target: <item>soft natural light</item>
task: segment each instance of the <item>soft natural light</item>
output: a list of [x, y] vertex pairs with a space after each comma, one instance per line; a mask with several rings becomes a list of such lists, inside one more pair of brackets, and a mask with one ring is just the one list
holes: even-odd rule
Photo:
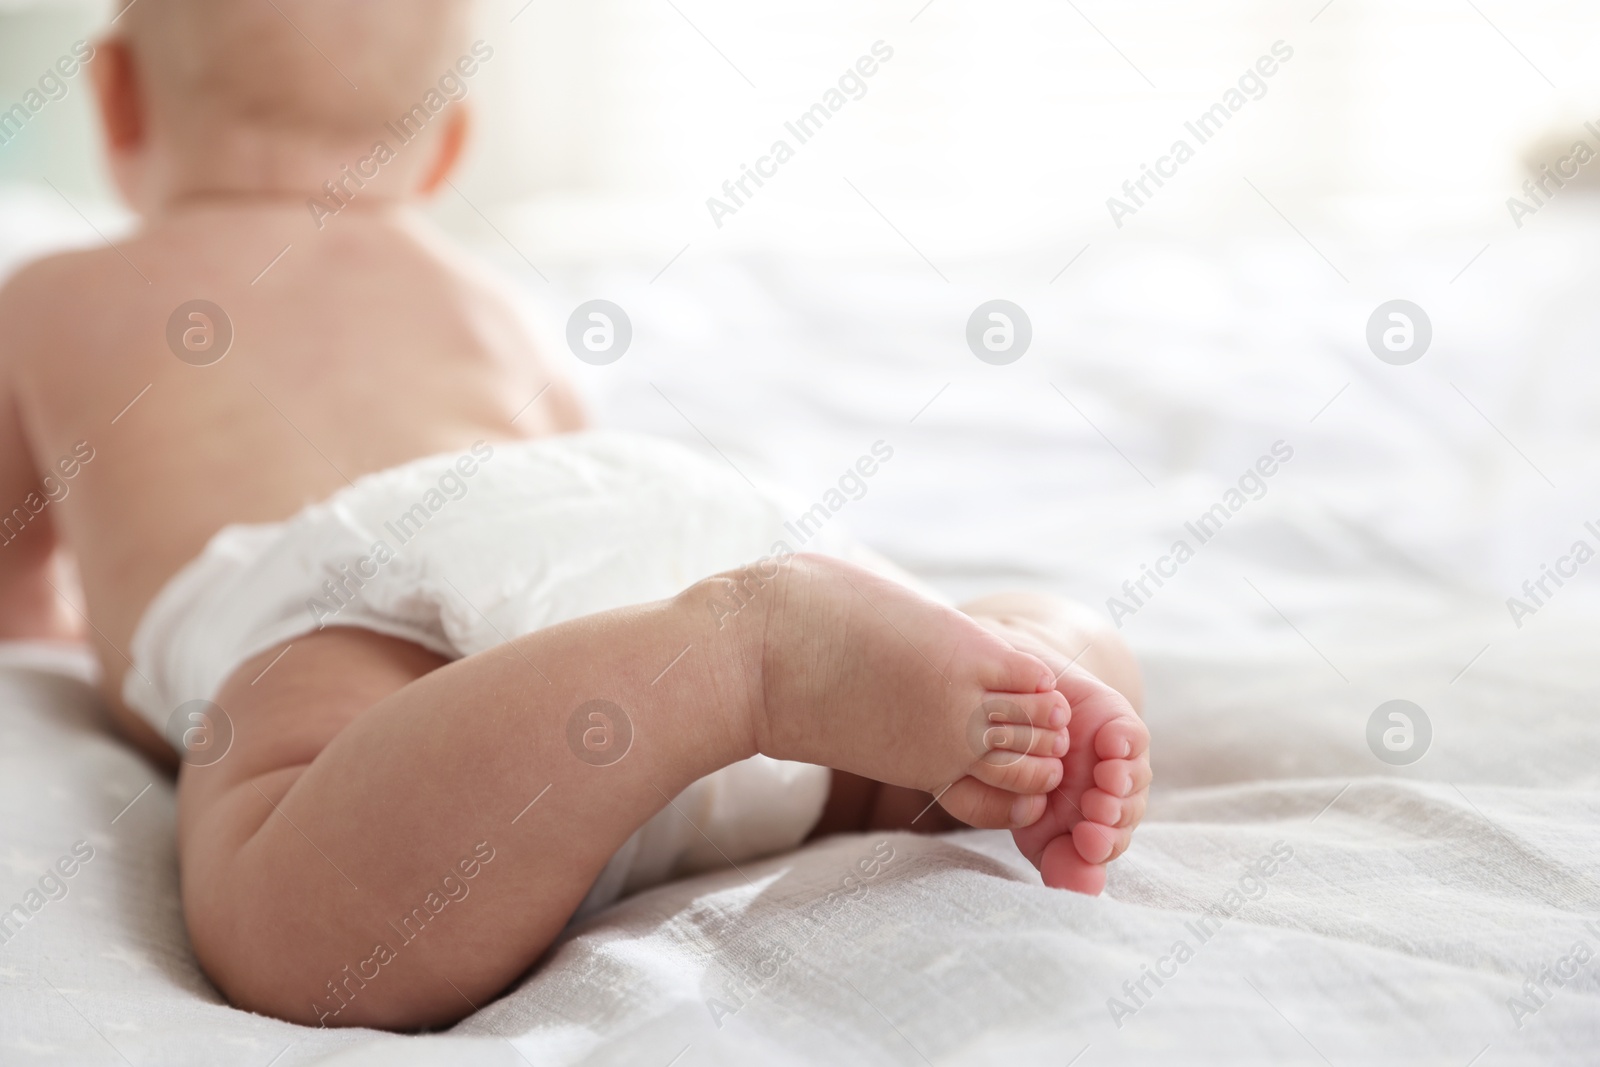
[[[1200, 6], [1164, 0], [1133, 7], [1096, 0], [979, 5], [963, 0], [869, 4], [787, 0], [758, 7], [718, 0], [494, 0], [484, 6], [480, 35], [495, 54], [472, 89], [479, 123], [470, 166], [458, 184], [474, 204], [501, 206], [522, 236], [551, 252], [787, 247], [824, 253], [905, 248], [880, 214], [935, 257], [1113, 235], [1119, 229], [1194, 232], [1274, 222], [1267, 200], [1313, 226], [1381, 235], [1501, 225], [1528, 163], [1555, 163], [1579, 137], [1600, 143], [1582, 124], [1600, 117], [1600, 8], [1570, 0], [1514, 4], [1460, 0], [1304, 0], [1290, 4], [1234, 0]], [[0, 177], [105, 193], [85, 91], [75, 86], [49, 127], [0, 148]], [[0, 19], [6, 101], [27, 90], [17, 72], [39, 67], [105, 18], [100, 3], [9, 3]], [[786, 126], [817, 104], [829, 108], [825, 126], [802, 143]], [[734, 202], [724, 191], [748, 166], [775, 172]], [[471, 208], [447, 196], [437, 211], [463, 230], [475, 223]], [[1229, 109], [1220, 129], [1189, 127], [1218, 105]], [[1147, 166], [1175, 172], [1131, 198]], [[782, 140], [794, 155], [763, 164]], [[1194, 152], [1180, 164], [1172, 154], [1181, 140]]]
[[[639, 234], [736, 246], [773, 240], [819, 244], [896, 238], [872, 220], [871, 205], [943, 252], [1116, 229], [1108, 197], [1138, 208], [1124, 226], [1188, 230], [1250, 223], [1264, 207], [1245, 179], [1274, 201], [1318, 213], [1331, 225], [1420, 230], [1500, 219], [1525, 157], [1550, 136], [1564, 147], [1600, 109], [1594, 35], [1568, 32], [1574, 19], [1600, 26], [1600, 10], [1568, 0], [1510, 6], [1438, 0], [1398, 5], [1380, 0], [1286, 3], [1239, 0], [1199, 6], [1169, 1], [1132, 7], [1104, 2], [979, 5], [952, 0], [905, 4], [684, 2], [621, 0], [593, 3], [506, 0], [484, 23], [504, 58], [492, 70], [472, 188], [495, 200], [528, 199], [530, 223], [553, 237], [566, 225], [602, 227], [608, 212]], [[783, 126], [817, 102], [880, 40], [893, 55], [813, 140], [801, 145]], [[706, 202], [780, 139], [790, 141], [796, 156], [718, 228]], [[1138, 206], [1124, 191], [1183, 139], [1195, 152], [1170, 181]], [[1185, 126], [1234, 93], [1225, 126], [1203, 143]]]

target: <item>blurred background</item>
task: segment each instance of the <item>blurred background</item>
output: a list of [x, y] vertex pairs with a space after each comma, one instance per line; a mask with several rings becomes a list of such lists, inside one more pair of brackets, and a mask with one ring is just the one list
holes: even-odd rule
[[[877, 439], [896, 447], [896, 460], [840, 521], [954, 595], [1009, 585], [1045, 586], [1104, 607], [1278, 440], [1297, 450], [1285, 472], [1125, 627], [1146, 657], [1207, 641], [1283, 650], [1321, 672], [1388, 631], [1441, 634], [1443, 661], [1481, 665], [1589, 603], [1582, 580], [1520, 628], [1505, 602], [1600, 514], [1595, 237], [1594, 163], [1534, 203], [1522, 185], [1583, 143], [1600, 153], [1600, 7], [1575, 0], [1223, 0], [1211, 4], [937, 0], [734, 3], [729, 0], [489, 0], [478, 33], [495, 54], [470, 85], [477, 131], [464, 169], [428, 209], [440, 224], [512, 277], [547, 348], [564, 360], [603, 422], [675, 437], [815, 499]], [[48, 247], [114, 238], [132, 223], [108, 194], [84, 75], [0, 148], [0, 269]], [[0, 108], [20, 99], [57, 57], [104, 29], [108, 4], [67, 0], [0, 0]], [[893, 56], [743, 207], [717, 224], [706, 203], [759, 157], [876, 45]], [[609, 367], [567, 358], [565, 322], [583, 300], [615, 300], [633, 319], [633, 348]], [[969, 314], [995, 297], [1017, 302], [1032, 319], [1033, 347], [1007, 367], [979, 362], [964, 340]], [[1380, 361], [1367, 343], [1368, 318], [1392, 299], [1413, 300], [1431, 319], [1431, 348], [1406, 367]], [[1107, 206], [1183, 138], [1195, 153], [1119, 226]], [[1267, 56], [1277, 65], [1203, 145], [1189, 129]]]
[[[893, 233], [874, 225], [846, 176], [934, 258], [1099, 233], [1110, 226], [1104, 200], [1154, 159], [1278, 40], [1294, 57], [1134, 224], [1139, 228], [1199, 231], [1276, 221], [1239, 178], [1244, 174], [1306, 228], [1371, 238], [1501, 223], [1525, 162], [1548, 139], [1562, 146], [1600, 114], [1600, 10], [1579, 0], [1334, 0], [1111, 3], [1022, 0], [997, 6], [942, 0], [733, 3], [729, 0], [487, 0], [480, 34], [498, 53], [476, 85], [480, 134], [460, 188], [478, 204], [503, 210], [507, 227], [544, 250], [674, 252], [688, 240], [712, 248], [904, 251]], [[703, 204], [880, 39], [895, 58], [754, 204], [718, 232]], [[24, 185], [48, 176], [66, 192], [105, 199], [85, 85], [80, 84], [0, 155], [0, 180]], [[0, 5], [0, 100], [17, 100], [56, 55], [102, 28], [110, 6], [100, 0], [8, 0]], [[444, 202], [441, 217], [470, 231], [470, 210]]]

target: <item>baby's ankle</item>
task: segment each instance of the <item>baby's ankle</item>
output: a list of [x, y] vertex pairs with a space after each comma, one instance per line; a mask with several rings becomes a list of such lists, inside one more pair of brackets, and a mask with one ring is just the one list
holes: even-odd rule
[[739, 759], [759, 754], [773, 755], [767, 718], [767, 658], [771, 611], [786, 569], [785, 562], [774, 557], [700, 580], [673, 599], [673, 606], [690, 620], [699, 637], [691, 655], [701, 655], [715, 699], [707, 701], [725, 721], [725, 729], [745, 747]]
[[819, 726], [812, 714], [823, 695], [817, 678], [830, 674], [814, 655], [834, 637], [846, 639], [846, 628], [833, 624], [843, 621], [824, 588], [828, 583], [811, 581], [839, 568], [839, 562], [813, 555], [784, 553], [708, 578], [702, 604], [725, 647], [725, 662], [738, 662], [749, 684], [748, 725], [756, 752], [778, 759], [820, 763], [829, 746], [817, 736]]

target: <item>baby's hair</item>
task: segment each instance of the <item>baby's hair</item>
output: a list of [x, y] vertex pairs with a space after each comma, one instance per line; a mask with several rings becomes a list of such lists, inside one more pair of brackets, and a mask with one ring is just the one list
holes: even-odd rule
[[358, 142], [417, 103], [467, 48], [472, 14], [470, 0], [133, 0], [117, 0], [122, 12], [114, 27], [125, 36], [139, 63], [141, 85], [152, 119], [184, 139], [202, 138], [219, 123], [253, 127], [262, 133], [309, 138], [325, 143]]

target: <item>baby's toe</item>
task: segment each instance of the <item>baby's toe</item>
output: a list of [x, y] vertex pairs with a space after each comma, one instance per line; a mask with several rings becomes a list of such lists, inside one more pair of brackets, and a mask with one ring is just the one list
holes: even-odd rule
[[1148, 762], [1144, 760], [1105, 759], [1095, 765], [1092, 772], [1095, 784], [1101, 790], [1115, 797], [1127, 797], [1148, 788], [1151, 778]]
[[1119, 798], [1098, 789], [1092, 789], [1085, 792], [1081, 801], [1081, 809], [1086, 819], [1104, 826], [1120, 829], [1136, 827], [1141, 821], [1146, 808], [1149, 793], [1140, 791], [1126, 798]]
[[1090, 821], [1108, 826], [1118, 826], [1122, 817], [1124, 799], [1099, 789], [1089, 789], [1080, 797], [1079, 808], [1084, 818]]
[[1130, 846], [1134, 828], [1132, 824], [1120, 827], [1113, 827], [1086, 821], [1078, 824], [1073, 831], [1074, 844], [1085, 862], [1107, 864], [1119, 858]]
[[991, 693], [990, 698], [983, 706], [984, 717], [992, 722], [1026, 724], [1041, 728], [1062, 729], [1068, 725], [1070, 718], [1070, 706], [1063, 695], [1053, 690], [1026, 694], [1008, 693]]
[[1140, 791], [1120, 801], [1119, 819], [1104, 824], [1123, 830], [1130, 831], [1139, 825], [1145, 812], [1148, 800], [1148, 791]]
[[992, 750], [1004, 750], [1015, 753], [1060, 757], [1068, 751], [1069, 735], [1066, 728], [1070, 718], [1068, 706], [1059, 693], [1051, 692], [1036, 694], [1000, 694], [985, 702], [972, 722], [974, 755], [979, 756]]
[[1096, 733], [1094, 744], [1096, 754], [1101, 760], [1132, 759], [1145, 755], [1149, 747], [1149, 732], [1142, 720], [1132, 715], [1120, 715], [1103, 724]]
[[[979, 668], [978, 682], [988, 691], [1007, 694], [1028, 694], [1045, 692], [1055, 688], [1055, 673], [1040, 659], [1032, 655], [1009, 648], [997, 647], [995, 655], [984, 658]], [[990, 638], [996, 646], [1003, 645], [998, 639]]]
[[1126, 846], [1127, 832], [1085, 819], [1072, 829], [1072, 839], [1079, 855], [1087, 864], [1105, 864], [1117, 854], [1119, 845]]
[[938, 803], [949, 814], [969, 826], [981, 829], [1020, 829], [1036, 824], [1046, 811], [1046, 797], [1038, 795], [1021, 795], [986, 784], [969, 775], [957, 781], [939, 795]]
[[1064, 772], [1061, 759], [1044, 756], [1030, 756], [1008, 751], [991, 751], [968, 768], [970, 776], [987, 785], [1018, 794], [1047, 794], [1060, 784]]
[[1075, 891], [1089, 895], [1099, 895], [1105, 887], [1106, 873], [1104, 865], [1086, 861], [1075, 846], [1074, 838], [1061, 836], [1047, 845], [1038, 864], [1042, 878], [1047, 886]]

